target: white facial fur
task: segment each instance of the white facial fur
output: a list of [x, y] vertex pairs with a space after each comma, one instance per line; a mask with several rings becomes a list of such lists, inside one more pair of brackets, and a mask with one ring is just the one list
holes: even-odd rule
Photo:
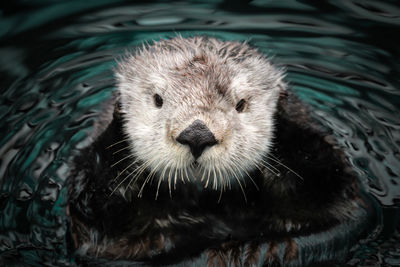
[[[137, 50], [134, 54], [128, 56], [119, 64], [116, 74], [120, 94], [121, 110], [124, 120], [124, 130], [130, 140], [132, 152], [139, 161], [162, 179], [185, 179], [190, 176], [203, 180], [207, 187], [211, 178], [213, 189], [229, 187], [231, 182], [245, 180], [249, 171], [262, 166], [262, 158], [268, 151], [271, 144], [274, 124], [273, 117], [280, 91], [285, 88], [282, 72], [273, 67], [263, 54], [245, 44], [237, 42], [226, 42], [208, 37], [199, 37], [187, 38], [177, 37], [170, 40], [163, 40]], [[198, 159], [196, 164], [188, 146], [178, 143], [176, 139], [180, 133], [197, 119], [202, 120], [218, 140], [218, 144], [206, 148]], [[241, 99], [247, 101], [243, 111], [239, 112], [234, 108]], [[156, 107], [154, 99], [156, 93], [163, 99], [163, 107]]]

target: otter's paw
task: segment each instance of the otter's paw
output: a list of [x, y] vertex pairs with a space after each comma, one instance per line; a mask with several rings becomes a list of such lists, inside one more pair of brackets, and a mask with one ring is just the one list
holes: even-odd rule
[[251, 242], [245, 243], [231, 242], [225, 243], [218, 248], [208, 249], [206, 253], [207, 257], [207, 266], [287, 266], [285, 265], [294, 266], [299, 265], [298, 258], [297, 244], [295, 243], [293, 239], [286, 239], [285, 241]]

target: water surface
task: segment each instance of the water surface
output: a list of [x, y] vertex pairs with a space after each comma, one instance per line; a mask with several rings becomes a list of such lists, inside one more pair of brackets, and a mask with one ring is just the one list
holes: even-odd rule
[[86, 136], [98, 114], [100, 104], [107, 99], [115, 88], [112, 71], [116, 58], [144, 42], [181, 35], [186, 36], [206, 34], [226, 40], [247, 41], [271, 57], [275, 63], [287, 69], [287, 81], [292, 89], [309, 104], [322, 123], [332, 130], [346, 150], [366, 192], [377, 201], [381, 220], [375, 232], [366, 240], [362, 240], [347, 262], [351, 266], [400, 265], [399, 233], [400, 167], [400, 103], [399, 46], [394, 40], [400, 33], [400, 6], [396, 1], [338, 0], [324, 1], [232, 1], [138, 2], [134, 4], [123, 1], [72, 1], [64, 2], [43, 0], [34, 2], [18, 1], [0, 10], [0, 257], [0, 262], [20, 261], [34, 265], [60, 266], [74, 264], [74, 259], [68, 250], [65, 181], [69, 169], [68, 160], [75, 149], [84, 146]]

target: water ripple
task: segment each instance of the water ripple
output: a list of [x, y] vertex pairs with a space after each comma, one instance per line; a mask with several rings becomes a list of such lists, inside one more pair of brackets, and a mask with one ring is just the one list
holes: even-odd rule
[[[351, 162], [358, 173], [365, 190], [377, 199], [383, 210], [400, 208], [400, 118], [398, 114], [400, 110], [399, 49], [395, 38], [400, 22], [400, 8], [392, 1], [351, 0], [347, 1], [304, 1], [300, 0], [276, 1], [243, 1], [204, 3], [195, 1], [164, 3], [128, 4], [123, 1], [100, 0], [92, 3], [79, 1], [56, 3], [52, 1], [17, 2], [21, 9], [5, 8], [0, 15], [0, 72], [2, 76], [0, 83], [0, 250], [11, 255], [23, 244], [18, 253], [34, 262], [57, 266], [68, 265], [65, 235], [67, 220], [65, 213], [66, 191], [64, 184], [68, 170], [68, 159], [76, 148], [86, 145], [86, 137], [96, 119], [101, 103], [110, 96], [115, 85], [112, 70], [119, 56], [144, 42], [180, 35], [208, 34], [227, 40], [248, 41], [288, 71], [286, 79], [292, 89], [305, 101], [309, 103], [316, 118], [337, 136], [341, 145], [345, 147]], [[390, 240], [378, 240], [379, 245], [370, 242], [363, 246], [349, 264], [377, 263], [376, 254], [363, 254], [363, 248], [386, 256], [381, 261], [393, 266], [399, 265], [399, 251], [385, 247], [398, 243], [398, 230]], [[386, 216], [385, 226], [395, 223], [394, 212]], [[48, 258], [48, 251], [54, 252], [53, 259]]]

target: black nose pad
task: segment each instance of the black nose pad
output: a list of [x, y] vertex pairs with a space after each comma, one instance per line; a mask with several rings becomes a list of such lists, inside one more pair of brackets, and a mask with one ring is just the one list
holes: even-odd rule
[[176, 141], [182, 144], [189, 146], [191, 152], [196, 159], [199, 157], [207, 146], [212, 146], [218, 143], [213, 134], [204, 123], [203, 121], [199, 120], [195, 120], [192, 124], [182, 131], [176, 139]]

